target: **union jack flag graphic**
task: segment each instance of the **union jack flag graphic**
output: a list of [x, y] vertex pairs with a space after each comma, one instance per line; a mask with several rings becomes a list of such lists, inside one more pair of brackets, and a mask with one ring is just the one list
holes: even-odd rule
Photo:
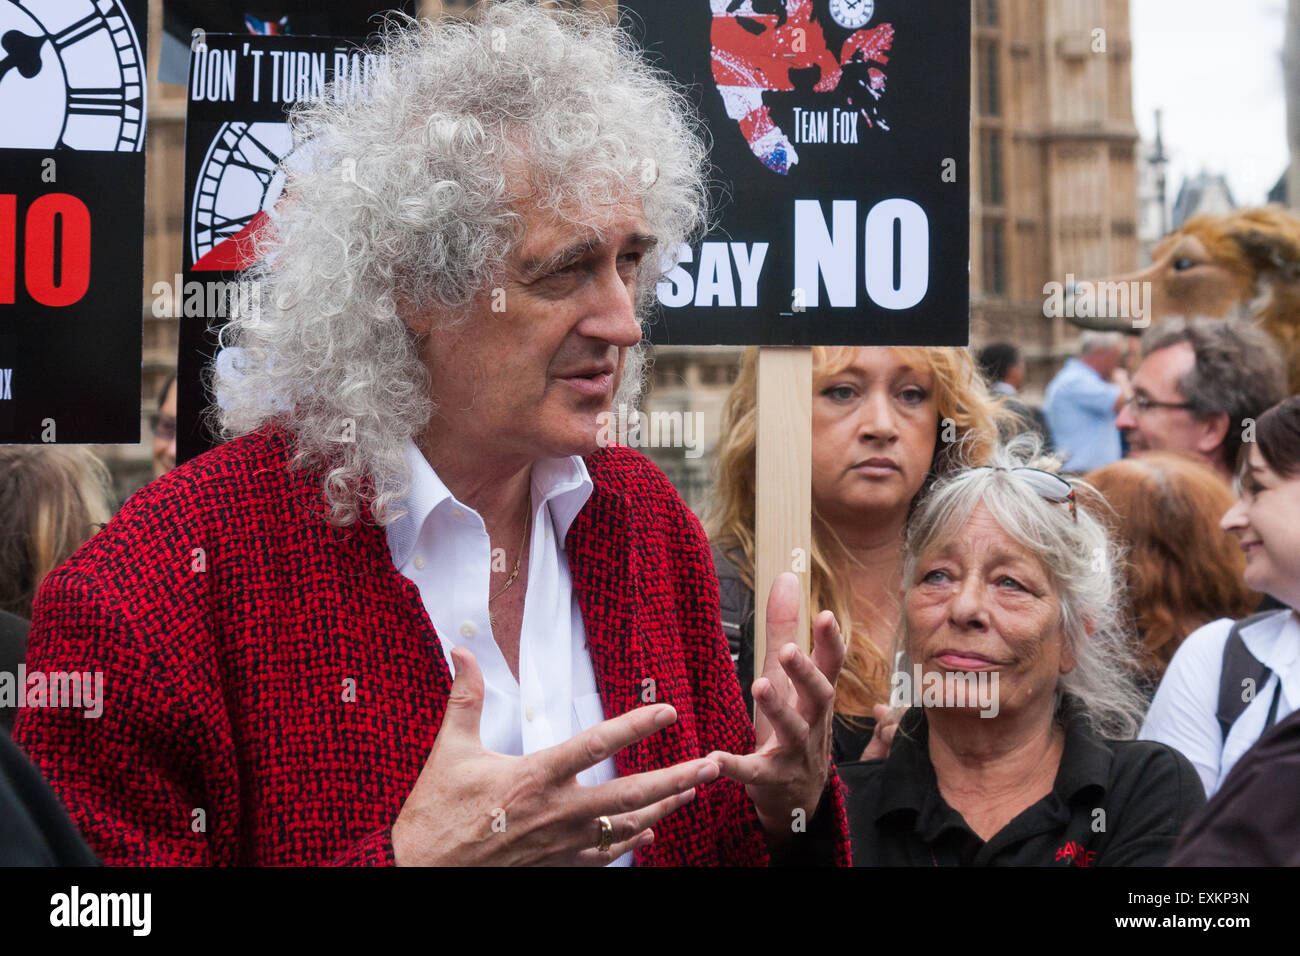
[[283, 16], [277, 21], [262, 20], [251, 15], [245, 14], [244, 19], [245, 25], [249, 33], [260, 35], [281, 35], [287, 33], [288, 16]]
[[828, 43], [820, 22], [813, 15], [813, 0], [710, 0], [712, 15], [712, 74], [729, 117], [737, 122], [754, 155], [773, 172], [784, 176], [800, 160], [788, 134], [777, 125], [763, 96], [765, 92], [793, 92], [796, 88], [790, 71], [820, 70], [809, 101], [826, 100], [840, 87], [846, 70], [866, 69], [865, 76], [845, 85], [852, 91], [847, 99], [862, 115], [868, 127], [889, 132], [889, 123], [880, 116], [876, 103], [885, 95], [886, 76], [884, 69], [892, 53], [895, 29], [890, 22], [853, 32], [835, 52]]
[[1096, 855], [1096, 851], [1088, 851], [1081, 843], [1071, 840], [1055, 852], [1055, 861], [1067, 860], [1071, 866], [1085, 867], [1091, 866]]

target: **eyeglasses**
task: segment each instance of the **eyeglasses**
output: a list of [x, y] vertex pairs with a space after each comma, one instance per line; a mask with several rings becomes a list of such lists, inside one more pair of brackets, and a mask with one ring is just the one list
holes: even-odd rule
[[1157, 401], [1143, 396], [1134, 395], [1125, 400], [1124, 407], [1133, 406], [1137, 414], [1141, 414], [1153, 408], [1164, 408], [1190, 410], [1193, 406], [1188, 402], [1178, 403]]
[[1076, 495], [1070, 483], [1057, 474], [1039, 469], [1024, 467], [1009, 469], [996, 466], [981, 466], [971, 470], [992, 470], [1010, 473], [1024, 479], [1043, 499], [1056, 503], [1068, 503], [1071, 517], [1077, 524]]

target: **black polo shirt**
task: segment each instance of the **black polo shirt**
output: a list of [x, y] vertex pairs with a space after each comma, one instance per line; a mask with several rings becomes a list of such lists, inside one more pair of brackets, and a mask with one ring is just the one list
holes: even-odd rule
[[64, 807], [36, 768], [6, 732], [0, 731], [0, 867], [21, 866], [96, 866], [98, 861], [68, 817]]
[[986, 843], [941, 796], [928, 753], [928, 727], [922, 707], [905, 714], [887, 759], [843, 764], [838, 771], [849, 790], [848, 813], [854, 866], [1159, 866], [1167, 862], [1182, 826], [1205, 801], [1201, 781], [1189, 761], [1167, 745], [1144, 741], [1111, 741], [1097, 737], [1076, 707], [1065, 708], [1065, 745], [1052, 792], [1014, 818]]

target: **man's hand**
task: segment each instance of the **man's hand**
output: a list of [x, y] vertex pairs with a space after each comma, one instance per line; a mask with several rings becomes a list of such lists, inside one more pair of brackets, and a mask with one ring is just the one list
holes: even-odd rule
[[760, 712], [756, 724], [756, 750], [752, 755], [738, 756], [719, 751], [710, 754], [726, 777], [744, 784], [767, 834], [780, 840], [790, 837], [801, 810], [805, 823], [811, 820], [825, 789], [829, 773], [835, 683], [845, 657], [845, 647], [833, 613], [823, 611], [813, 623], [813, 656], [805, 655], [795, 643], [801, 589], [797, 576], [788, 572], [777, 576], [768, 599], [766, 623], [767, 643], [762, 675], [751, 687]]
[[[457, 673], [444, 719], [429, 756], [391, 831], [397, 865], [603, 865], [652, 841], [654, 824], [693, 799], [696, 786], [718, 778], [718, 762], [707, 757], [589, 787], [578, 784], [576, 775], [676, 721], [676, 712], [668, 705], [642, 707], [594, 726], [560, 745], [522, 757], [497, 754], [484, 748], [478, 735], [485, 688], [474, 655], [461, 647], [451, 652]], [[606, 815], [612, 824], [612, 844], [605, 853], [596, 849], [601, 832], [599, 818]]]

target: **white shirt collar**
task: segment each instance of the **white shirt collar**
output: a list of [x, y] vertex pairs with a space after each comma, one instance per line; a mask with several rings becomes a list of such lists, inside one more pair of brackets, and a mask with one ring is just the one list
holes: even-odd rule
[[1280, 674], [1286, 674], [1300, 653], [1300, 623], [1292, 609], [1283, 609], [1241, 630], [1242, 641], [1254, 657], [1273, 671]]
[[546, 503], [549, 507], [555, 534], [560, 547], [564, 547], [568, 530], [593, 493], [594, 486], [583, 459], [577, 455], [566, 458], [548, 458], [535, 461], [532, 470], [532, 498], [535, 509]]
[[[441, 506], [471, 509], [457, 501], [413, 441], [408, 440], [404, 453], [410, 481], [402, 507], [407, 513], [386, 527], [387, 540], [395, 567], [402, 568], [413, 551], [421, 529], [430, 515]], [[558, 544], [563, 549], [568, 530], [592, 494], [594, 487], [583, 459], [578, 457], [538, 459], [533, 465], [531, 479], [533, 507], [548, 505]]]

